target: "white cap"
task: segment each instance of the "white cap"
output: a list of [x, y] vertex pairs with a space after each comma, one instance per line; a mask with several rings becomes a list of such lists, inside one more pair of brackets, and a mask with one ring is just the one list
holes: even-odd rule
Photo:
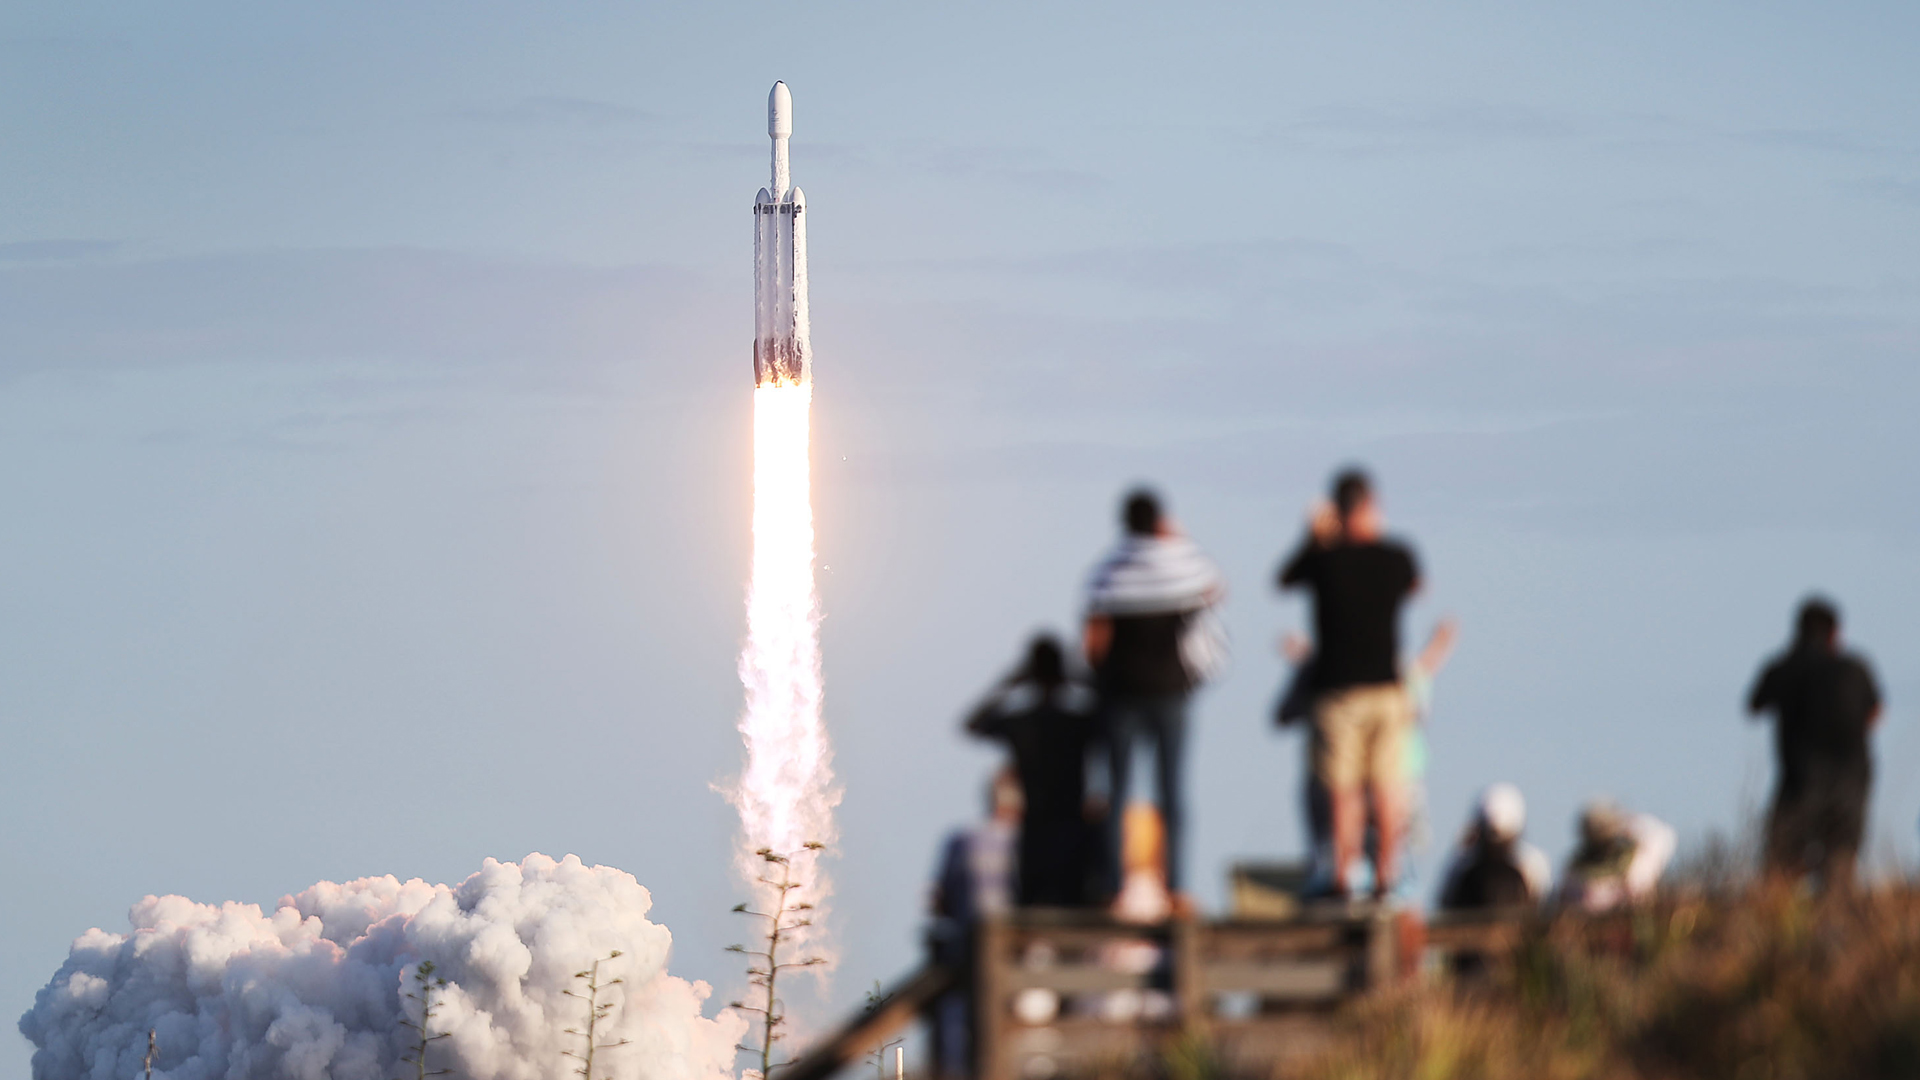
[[1483, 791], [1479, 801], [1478, 817], [1489, 833], [1498, 840], [1512, 840], [1519, 837], [1524, 828], [1526, 812], [1524, 799], [1518, 788], [1509, 783], [1502, 782], [1491, 785]]
[[773, 138], [783, 138], [790, 137], [792, 133], [792, 101], [790, 92], [784, 82], [776, 82], [771, 90], [768, 101], [768, 135]]

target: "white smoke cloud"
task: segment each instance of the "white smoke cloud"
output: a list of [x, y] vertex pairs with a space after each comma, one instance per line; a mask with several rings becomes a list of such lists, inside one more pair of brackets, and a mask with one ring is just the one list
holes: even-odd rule
[[701, 1012], [711, 988], [666, 974], [672, 934], [646, 917], [652, 897], [631, 875], [617, 869], [533, 854], [518, 864], [490, 860], [455, 887], [386, 877], [321, 883], [282, 900], [271, 914], [252, 904], [205, 905], [177, 896], [147, 897], [130, 910], [131, 933], [88, 930], [18, 1024], [34, 1046], [34, 1080], [131, 1080], [141, 1075], [149, 1028], [157, 1031], [156, 1080], [395, 1080], [414, 1071], [401, 1062], [416, 1034], [400, 1022], [419, 1013], [403, 996], [420, 962], [431, 961], [449, 984], [432, 1026], [451, 1035], [430, 1050], [429, 1067], [452, 1069], [452, 1080], [564, 1080], [579, 1064], [561, 1051], [580, 1047], [563, 1029], [583, 1026], [585, 1003], [563, 994], [582, 985], [573, 975], [616, 949], [624, 955], [600, 966], [601, 980], [623, 979], [602, 996], [613, 1004], [602, 1042], [630, 1040], [628, 1045], [599, 1053], [594, 1073], [622, 1080], [718, 1080], [729, 1076], [746, 1020], [728, 1009], [711, 1018]]

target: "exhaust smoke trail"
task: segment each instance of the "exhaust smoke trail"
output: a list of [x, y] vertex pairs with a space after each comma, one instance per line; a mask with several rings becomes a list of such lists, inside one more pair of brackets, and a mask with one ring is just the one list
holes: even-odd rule
[[[733, 798], [743, 823], [739, 869], [757, 892], [766, 864], [754, 853], [763, 847], [794, 856], [795, 876], [804, 883], [795, 897], [821, 908], [829, 888], [812, 852], [803, 849], [809, 841], [831, 844], [835, 838], [833, 811], [840, 797], [833, 785], [830, 746], [821, 715], [822, 683], [818, 637], [819, 609], [815, 584], [809, 465], [811, 383], [766, 385], [755, 388], [755, 448], [752, 576], [748, 596], [748, 633], [739, 666], [747, 700], [740, 722], [747, 760]], [[818, 932], [808, 944], [819, 953]]]
[[837, 837], [832, 815], [839, 798], [831, 773], [831, 750], [821, 717], [822, 685], [809, 471], [812, 380], [806, 264], [805, 195], [790, 183], [788, 140], [792, 132], [792, 100], [785, 83], [776, 83], [768, 100], [768, 133], [772, 141], [771, 183], [755, 196], [754, 489], [752, 574], [747, 601], [747, 640], [739, 661], [746, 702], [739, 724], [747, 758], [738, 785], [730, 793], [743, 825], [738, 865], [760, 910], [772, 896], [761, 880], [768, 864], [756, 854], [764, 848], [791, 858], [792, 876], [803, 884], [790, 899], [813, 905], [815, 925], [801, 931], [794, 942], [808, 954], [831, 960], [819, 924], [830, 888], [810, 843], [831, 845]]

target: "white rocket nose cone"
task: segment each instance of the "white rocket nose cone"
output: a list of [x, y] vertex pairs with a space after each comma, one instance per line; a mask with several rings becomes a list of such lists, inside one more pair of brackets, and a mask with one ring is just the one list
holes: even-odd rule
[[792, 101], [790, 92], [784, 82], [776, 82], [770, 94], [768, 104], [768, 133], [770, 137], [784, 138], [792, 135]]

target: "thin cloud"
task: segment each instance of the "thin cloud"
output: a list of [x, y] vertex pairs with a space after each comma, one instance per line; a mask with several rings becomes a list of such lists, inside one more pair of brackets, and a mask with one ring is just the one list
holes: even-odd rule
[[99, 258], [115, 254], [124, 248], [124, 242], [75, 239], [44, 239], [38, 240], [0, 243], [0, 263], [34, 263], [75, 261]]
[[1886, 152], [1895, 148], [1862, 138], [1856, 134], [1839, 128], [1768, 128], [1733, 132], [1728, 137], [1734, 141], [1761, 146], [1853, 154]]
[[1920, 206], [1920, 179], [1885, 178], [1863, 184], [1865, 192], [1875, 197], [1909, 206]]
[[463, 122], [499, 126], [533, 128], [578, 128], [605, 129], [651, 124], [660, 120], [657, 114], [616, 102], [567, 96], [541, 95], [524, 97], [510, 102], [468, 104], [449, 111], [449, 117]]
[[61, 366], [146, 367], [202, 362], [366, 361], [435, 364], [533, 363], [576, 370], [649, 357], [666, 383], [683, 373], [666, 358], [726, 352], [730, 293], [684, 269], [648, 266], [598, 267], [485, 258], [444, 252], [395, 248], [257, 251], [162, 259], [22, 262], [0, 267], [0, 320], [10, 331], [0, 342], [0, 377]]
[[1444, 151], [1502, 143], [1533, 143], [1573, 139], [1596, 134], [1592, 121], [1526, 106], [1491, 104], [1465, 104], [1418, 110], [1390, 109], [1365, 106], [1335, 106], [1314, 110], [1268, 128], [1268, 139], [1283, 144], [1350, 154]]

